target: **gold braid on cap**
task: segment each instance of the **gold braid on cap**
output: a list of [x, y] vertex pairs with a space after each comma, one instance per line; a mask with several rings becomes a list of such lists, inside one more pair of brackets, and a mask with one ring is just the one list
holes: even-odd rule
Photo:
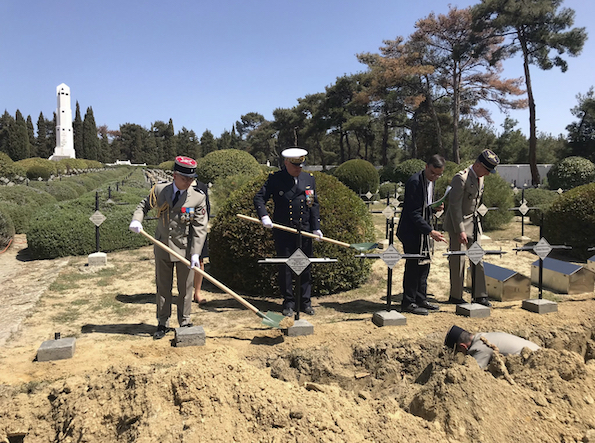
[[[169, 223], [169, 205], [166, 200], [163, 205], [157, 207], [157, 217], [160, 218], [164, 213], [168, 216], [164, 218], [164, 223], [167, 224]], [[157, 198], [155, 190], [156, 186], [153, 186], [150, 192], [149, 197], [149, 202], [151, 209], [155, 208], [157, 205]]]

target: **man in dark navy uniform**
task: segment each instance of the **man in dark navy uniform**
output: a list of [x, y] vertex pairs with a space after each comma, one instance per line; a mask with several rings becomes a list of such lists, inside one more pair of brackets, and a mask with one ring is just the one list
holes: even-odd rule
[[[427, 279], [430, 267], [429, 248], [430, 238], [435, 241], [446, 242], [444, 236], [432, 227], [431, 220], [433, 208], [429, 205], [433, 202], [434, 182], [443, 174], [445, 163], [444, 158], [438, 155], [433, 155], [426, 164], [425, 169], [412, 175], [405, 184], [405, 193], [403, 206], [397, 230], [397, 236], [403, 245], [404, 252], [410, 254], [428, 255], [428, 259], [420, 260], [406, 260], [403, 281], [403, 288], [402, 311], [418, 315], [428, 315], [428, 310], [439, 310], [438, 306], [427, 301]], [[444, 209], [441, 205], [437, 210]]]
[[[274, 222], [279, 224], [314, 233], [322, 239], [323, 235], [320, 229], [320, 213], [314, 177], [310, 174], [302, 171], [307, 150], [296, 147], [283, 150], [282, 155], [284, 159], [284, 167], [279, 171], [271, 175], [254, 197], [254, 204], [258, 215], [265, 227], [272, 228]], [[292, 270], [286, 265], [279, 265], [279, 285], [283, 299], [283, 314], [287, 316], [293, 316], [296, 308], [309, 315], [314, 315], [314, 310], [311, 305], [311, 276], [310, 265], [300, 274], [301, 290], [301, 306], [297, 307], [293, 292], [292, 277]], [[298, 238], [297, 234], [275, 229], [273, 233], [277, 257], [290, 257], [298, 247], [297, 242]], [[302, 237], [302, 243], [301, 250], [311, 258], [313, 251], [312, 238]], [[274, 204], [273, 221], [270, 218], [266, 208], [266, 203], [272, 196]]]

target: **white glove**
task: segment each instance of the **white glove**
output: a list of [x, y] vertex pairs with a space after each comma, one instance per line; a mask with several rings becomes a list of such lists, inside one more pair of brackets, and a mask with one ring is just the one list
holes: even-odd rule
[[323, 234], [321, 230], [317, 229], [319, 230], [314, 230], [313, 233], [314, 234], [318, 236], [319, 238], [316, 239], [316, 241], [321, 241], [322, 237], [323, 239]]
[[143, 229], [142, 224], [140, 221], [136, 220], [132, 220], [129, 226], [129, 229], [133, 232], [137, 233], [138, 234]]
[[191, 257], [191, 264], [190, 268], [194, 268], [195, 267], [200, 268], [199, 254], [193, 254]]
[[273, 224], [269, 216], [268, 215], [264, 215], [261, 220], [264, 227], [269, 229], [273, 228]]

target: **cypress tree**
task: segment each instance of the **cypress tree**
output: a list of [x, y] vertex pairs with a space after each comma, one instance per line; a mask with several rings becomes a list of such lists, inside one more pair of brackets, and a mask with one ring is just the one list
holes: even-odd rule
[[42, 158], [48, 158], [52, 154], [47, 152], [47, 133], [46, 120], [41, 111], [37, 121], [37, 137], [35, 141], [36, 151], [36, 155]]
[[97, 129], [93, 113], [92, 107], [88, 107], [84, 118], [83, 125], [83, 142], [84, 150], [86, 157], [84, 158], [91, 160], [98, 160], [98, 154], [99, 140], [97, 136]]
[[9, 154], [8, 142], [9, 140], [9, 130], [10, 126], [14, 123], [14, 118], [5, 110], [4, 114], [0, 118], [0, 151]]
[[14, 123], [9, 126], [8, 133], [8, 154], [14, 162], [16, 161], [29, 158], [31, 149], [29, 141], [29, 136], [26, 122], [21, 112], [17, 109], [15, 116]]
[[76, 158], [87, 158], [84, 147], [83, 134], [84, 133], [83, 124], [80, 111], [80, 106], [77, 100], [76, 105], [75, 118], [73, 124], [74, 149]]
[[28, 137], [30, 149], [30, 157], [36, 157], [37, 155], [36, 143], [35, 134], [35, 130], [33, 124], [32, 119], [30, 115], [29, 114], [26, 120], [26, 124], [28, 133]]

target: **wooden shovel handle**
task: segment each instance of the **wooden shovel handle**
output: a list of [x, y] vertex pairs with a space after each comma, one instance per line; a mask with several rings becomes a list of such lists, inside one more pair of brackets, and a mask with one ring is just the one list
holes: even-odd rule
[[[301, 235], [308, 237], [324, 241], [348, 248], [352, 246], [347, 243], [332, 239], [331, 238], [323, 237], [322, 238], [315, 234], [309, 233], [311, 232], [301, 231]], [[273, 222], [273, 227], [278, 229], [288, 231], [286, 232], [298, 233], [297, 229], [274, 223]], [[236, 214], [239, 218], [261, 224], [261, 222], [259, 219], [251, 217], [241, 214]]]
[[[230, 295], [247, 308], [258, 314], [259, 313], [258, 309], [232, 290], [198, 267], [191, 267], [192, 270], [198, 273], [222, 290]], [[156, 245], [175, 257], [190, 268], [191, 263], [184, 257], [176, 252], [160, 241], [154, 238], [143, 230], [141, 229], [140, 233]]]

